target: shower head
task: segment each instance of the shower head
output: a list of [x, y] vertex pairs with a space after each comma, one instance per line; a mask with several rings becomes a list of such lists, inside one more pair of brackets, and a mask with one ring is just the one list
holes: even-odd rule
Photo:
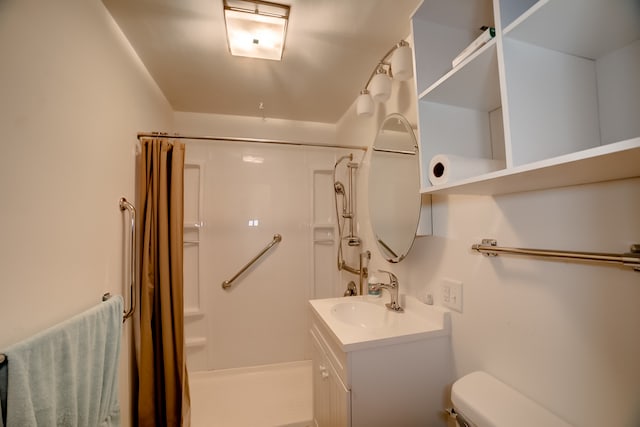
[[[339, 181], [335, 181], [334, 186], [335, 195], [336, 201], [336, 210], [337, 208], [337, 199], [338, 195], [342, 195], [342, 208], [343, 218], [347, 211], [347, 197], [345, 188], [343, 184]], [[337, 210], [336, 213], [337, 215]]]

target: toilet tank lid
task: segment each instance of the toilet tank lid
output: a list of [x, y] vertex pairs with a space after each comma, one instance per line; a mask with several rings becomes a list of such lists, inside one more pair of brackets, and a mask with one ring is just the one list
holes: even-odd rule
[[525, 427], [571, 427], [571, 425], [565, 422], [540, 405], [485, 372], [477, 371], [462, 377], [453, 384], [451, 394], [453, 405], [458, 413], [479, 427], [510, 427], [514, 426]]

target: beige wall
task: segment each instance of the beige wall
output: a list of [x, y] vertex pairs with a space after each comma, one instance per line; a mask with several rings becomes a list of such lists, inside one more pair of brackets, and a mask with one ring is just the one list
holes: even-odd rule
[[[383, 259], [375, 244], [369, 223], [367, 203], [369, 160], [368, 154], [359, 172], [359, 234], [365, 238], [364, 248], [372, 251], [371, 271], [381, 268], [393, 270], [399, 277], [401, 292], [423, 299], [432, 293], [436, 304], [441, 304], [441, 282], [445, 278], [463, 281], [463, 313], [452, 312], [452, 338], [455, 379], [475, 370], [485, 370], [541, 403], [578, 427], [638, 426], [640, 402], [640, 309], [640, 277], [630, 269], [502, 256], [496, 259], [489, 259], [470, 250], [471, 245], [485, 238], [496, 238], [501, 245], [526, 247], [622, 253], [632, 244], [640, 242], [640, 179], [635, 179], [502, 196], [437, 196], [433, 198], [433, 236], [418, 238], [408, 257], [399, 264], [391, 265]], [[354, 106], [338, 121], [338, 142], [371, 145], [384, 115], [399, 111], [415, 124], [415, 96], [402, 90], [395, 82], [392, 98], [370, 118], [357, 118]], [[354, 277], [344, 273], [343, 284]], [[349, 259], [357, 260], [356, 251]]]
[[[0, 51], [3, 55], [0, 70], [0, 225], [0, 289], [0, 349], [98, 303], [104, 291], [123, 295], [126, 280], [123, 256], [126, 223], [117, 201], [123, 196], [134, 202], [134, 164], [135, 134], [141, 130], [170, 129], [172, 120], [170, 107], [99, 0], [38, 1], [34, 0], [5, 0], [0, 3]], [[125, 326], [121, 380], [121, 405], [125, 415], [129, 412], [129, 336], [131, 325], [129, 321]]]

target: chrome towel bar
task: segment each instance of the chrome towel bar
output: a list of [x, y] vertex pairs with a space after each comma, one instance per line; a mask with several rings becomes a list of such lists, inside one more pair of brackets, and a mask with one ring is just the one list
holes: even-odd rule
[[622, 254], [615, 254], [588, 252], [581, 252], [554, 250], [534, 249], [503, 247], [497, 246], [497, 241], [493, 239], [483, 239], [481, 244], [472, 244], [472, 250], [482, 253], [486, 256], [497, 256], [500, 254], [523, 255], [533, 256], [546, 258], [601, 262], [606, 263], [622, 264], [623, 266], [632, 268], [636, 271], [640, 271], [640, 245], [636, 244], [631, 246], [630, 252]]
[[136, 208], [123, 197], [119, 201], [119, 207], [121, 211], [129, 210], [130, 219], [130, 249], [129, 253], [130, 259], [130, 308], [124, 311], [123, 320], [124, 323], [128, 318], [132, 316], [135, 309], [135, 294], [136, 274], [135, 227]]
[[243, 267], [230, 279], [222, 282], [222, 289], [228, 289], [234, 281], [252, 265], [270, 249], [276, 244], [282, 240], [282, 236], [279, 234], [275, 234], [272, 241], [258, 254], [252, 259]]
[[[101, 301], [104, 302], [110, 299], [111, 298], [111, 294], [107, 292], [102, 295]], [[3, 364], [7, 359], [6, 355], [4, 353], [0, 353], [0, 364]], [[125, 318], [123, 321], [126, 320]]]

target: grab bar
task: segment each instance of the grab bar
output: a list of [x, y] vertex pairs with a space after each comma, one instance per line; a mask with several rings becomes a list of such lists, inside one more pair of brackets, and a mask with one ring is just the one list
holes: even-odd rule
[[252, 265], [269, 250], [269, 249], [282, 240], [282, 236], [279, 234], [275, 234], [272, 241], [258, 254], [252, 259], [243, 267], [230, 279], [222, 282], [222, 289], [228, 289], [234, 281]]
[[518, 255], [527, 255], [548, 258], [603, 262], [621, 264], [626, 267], [630, 267], [640, 272], [640, 245], [636, 244], [632, 245], [629, 253], [620, 254], [616, 254], [585, 252], [580, 252], [553, 250], [528, 249], [522, 248], [499, 247], [495, 239], [483, 239], [481, 244], [472, 244], [472, 250], [482, 253], [486, 256], [498, 256], [498, 253]]
[[124, 311], [123, 319], [123, 323], [130, 317], [132, 316], [135, 309], [135, 299], [136, 267], [135, 236], [135, 221], [136, 211], [134, 206], [123, 197], [119, 201], [119, 206], [121, 211], [129, 210], [130, 216], [130, 234], [131, 232], [130, 241], [130, 308]]

